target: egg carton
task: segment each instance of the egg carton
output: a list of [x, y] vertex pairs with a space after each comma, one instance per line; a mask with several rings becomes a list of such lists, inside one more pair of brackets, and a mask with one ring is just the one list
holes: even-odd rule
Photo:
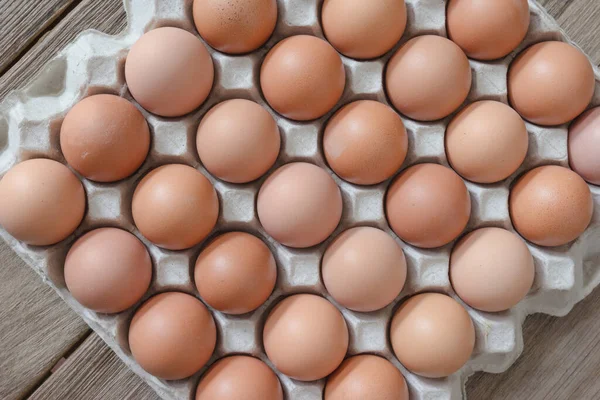
[[[187, 380], [165, 381], [149, 375], [132, 358], [127, 339], [128, 325], [137, 306], [117, 315], [98, 314], [79, 305], [65, 287], [63, 268], [66, 253], [76, 238], [93, 229], [106, 226], [120, 227], [133, 233], [145, 243], [153, 260], [152, 284], [142, 301], [162, 291], [182, 291], [199, 297], [193, 282], [193, 269], [196, 258], [209, 239], [225, 231], [242, 230], [255, 234], [268, 244], [278, 263], [278, 277], [275, 291], [261, 308], [243, 316], [230, 316], [211, 309], [218, 329], [217, 347], [209, 363], [229, 354], [251, 354], [271, 365], [262, 346], [262, 330], [267, 313], [282, 298], [293, 293], [314, 293], [324, 296], [340, 309], [351, 333], [348, 354], [370, 353], [384, 356], [401, 370], [409, 385], [411, 399], [462, 399], [467, 378], [476, 371], [503, 372], [513, 363], [523, 350], [522, 323], [528, 314], [539, 312], [560, 316], [565, 314], [600, 283], [600, 187], [591, 186], [595, 208], [592, 224], [574, 243], [556, 248], [544, 248], [528, 243], [535, 261], [536, 277], [530, 293], [517, 307], [502, 313], [483, 313], [465, 305], [475, 324], [476, 346], [471, 360], [458, 372], [445, 379], [427, 379], [408, 372], [394, 357], [388, 335], [388, 322], [401, 301], [414, 293], [433, 291], [447, 293], [459, 301], [450, 284], [448, 273], [449, 256], [454, 243], [432, 250], [419, 249], [399, 240], [387, 224], [384, 208], [384, 195], [390, 180], [376, 186], [360, 187], [341, 180], [327, 167], [320, 144], [324, 125], [333, 112], [343, 105], [357, 99], [372, 99], [388, 104], [382, 81], [386, 62], [400, 45], [416, 35], [431, 34], [446, 36], [445, 2], [438, 0], [407, 0], [408, 24], [404, 36], [394, 50], [373, 61], [357, 61], [341, 56], [348, 76], [345, 92], [333, 111], [316, 121], [298, 122], [285, 119], [271, 110], [259, 91], [259, 74], [262, 57], [282, 38], [301, 33], [324, 37], [319, 21], [321, 0], [278, 0], [279, 14], [276, 30], [266, 45], [251, 54], [240, 56], [225, 55], [209, 48], [215, 64], [215, 83], [208, 101], [197, 111], [178, 119], [161, 118], [143, 111], [153, 135], [149, 156], [137, 173], [121, 182], [106, 184], [92, 182], [80, 176], [87, 194], [87, 209], [83, 223], [71, 237], [50, 247], [27, 246], [0, 229], [0, 235], [106, 342], [124, 362], [164, 399], [193, 399], [195, 388], [205, 368]], [[282, 137], [281, 153], [273, 169], [291, 161], [307, 161], [323, 167], [336, 179], [343, 196], [343, 218], [332, 237], [351, 227], [364, 225], [377, 227], [391, 234], [403, 246], [409, 272], [404, 290], [393, 303], [378, 312], [360, 313], [341, 308], [328, 294], [320, 277], [320, 260], [331, 239], [310, 249], [290, 249], [277, 243], [261, 228], [255, 208], [257, 193], [265, 177], [251, 184], [233, 185], [214, 178], [201, 165], [195, 147], [195, 133], [201, 117], [216, 103], [233, 98], [251, 99], [265, 106], [276, 118]], [[132, 101], [124, 80], [124, 64], [129, 48], [145, 32], [161, 26], [176, 26], [194, 33], [191, 0], [124, 0], [129, 25], [124, 33], [112, 37], [96, 31], [83, 32], [48, 64], [40, 76], [26, 88], [10, 93], [0, 106], [0, 176], [21, 160], [43, 157], [66, 163], [59, 146], [60, 125], [69, 109], [86, 96], [102, 93], [118, 94]], [[134, 226], [131, 210], [132, 194], [138, 182], [150, 170], [166, 163], [184, 163], [201, 170], [217, 188], [221, 209], [216, 229], [206, 241], [186, 251], [162, 250], [145, 239]], [[472, 201], [472, 213], [466, 232], [482, 226], [498, 226], [513, 231], [508, 208], [509, 189], [517, 176], [534, 167], [547, 164], [568, 165], [567, 140], [568, 126], [542, 127], [527, 123], [530, 145], [526, 160], [517, 172], [501, 183], [485, 185], [466, 182]], [[474, 79], [467, 103], [488, 98], [507, 103], [507, 68], [516, 54], [533, 43], [549, 40], [570, 41], [554, 20], [534, 1], [530, 1], [531, 24], [527, 37], [517, 50], [502, 60], [490, 62], [470, 61]], [[403, 118], [409, 137], [409, 150], [403, 169], [418, 163], [433, 162], [448, 166], [444, 148], [444, 131], [451, 117], [430, 124]], [[299, 383], [278, 372], [287, 400], [321, 399], [326, 380]], [[596, 90], [592, 105], [600, 105], [600, 71], [596, 70]]]

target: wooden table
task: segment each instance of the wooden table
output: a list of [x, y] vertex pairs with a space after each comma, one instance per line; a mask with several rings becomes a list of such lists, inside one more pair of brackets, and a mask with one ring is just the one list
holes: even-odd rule
[[[85, 323], [61, 301], [55, 293], [2, 242], [0, 246], [0, 399], [10, 400], [18, 398], [76, 400], [158, 399], [157, 395], [126, 367]], [[525, 352], [508, 372], [499, 375], [477, 374], [468, 381], [467, 390], [469, 400], [513, 399], [518, 400], [600, 399], [600, 290], [596, 290], [566, 317], [559, 319], [543, 315], [530, 316], [524, 324]], [[0, 0], [0, 100], [11, 90], [27, 84], [44, 66], [47, 61], [84, 29], [94, 28], [113, 35], [119, 32], [126, 26], [126, 16], [120, 0]], [[560, 23], [570, 36], [586, 50], [596, 64], [600, 64], [600, 0], [542, 0], [541, 2]]]

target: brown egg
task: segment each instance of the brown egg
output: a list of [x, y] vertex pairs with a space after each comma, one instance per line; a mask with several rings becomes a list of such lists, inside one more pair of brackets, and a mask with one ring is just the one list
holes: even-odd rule
[[206, 363], [212, 354], [216, 343], [216, 328], [212, 315], [200, 301], [191, 295], [177, 292], [166, 292], [154, 296], [148, 300], [138, 309], [134, 315], [129, 328], [129, 345], [135, 361], [147, 372], [161, 379], [172, 380], [184, 379], [199, 371]]
[[67, 114], [61, 127], [60, 136], [60, 146], [66, 160], [78, 173], [91, 180], [101, 182], [111, 182], [123, 179], [134, 173], [143, 163], [148, 153], [150, 142], [150, 135], [148, 125], [142, 114], [133, 104], [118, 96], [101, 94], [89, 97], [84, 99], [74, 106]]
[[423, 293], [410, 298], [397, 310], [391, 322], [390, 335], [393, 350], [396, 356], [405, 367], [415, 374], [430, 378], [439, 378], [448, 376], [456, 372], [469, 360], [475, 345], [475, 332], [473, 323], [466, 310], [452, 298], [442, 294], [434, 293]]
[[523, 118], [535, 124], [548, 126], [564, 124], [572, 120], [585, 110], [593, 97], [595, 81], [593, 69], [587, 57], [578, 49], [566, 43], [555, 41], [549, 41], [536, 44], [523, 51], [511, 64], [508, 74], [508, 94], [511, 105]]
[[368, 2], [361, 0], [325, 0], [322, 5], [321, 20], [323, 29], [328, 41], [339, 51], [349, 57], [359, 59], [368, 59], [378, 57], [392, 49], [402, 36], [406, 27], [407, 17], [406, 6], [404, 0], [383, 0]]
[[283, 400], [283, 393], [281, 385], [276, 375], [264, 362], [249, 356], [230, 356], [217, 361], [203, 376], [196, 391], [195, 400], [237, 400], [241, 399], [248, 400]]
[[274, 165], [279, 153], [281, 140], [278, 127], [272, 116], [261, 106], [249, 100], [235, 99], [222, 102], [214, 107], [205, 115], [200, 124], [197, 132], [196, 143], [200, 159], [209, 172], [223, 180], [234, 183], [246, 183], [257, 179], [268, 171]]
[[577, 173], [587, 181], [595, 185], [600, 185], [600, 158], [598, 152], [600, 148], [600, 107], [596, 107], [586, 112], [573, 123], [569, 129], [568, 146], [570, 166]]
[[329, 43], [316, 37], [307, 35], [300, 35], [287, 38], [281, 41], [271, 49], [265, 58], [261, 68], [260, 81], [262, 92], [271, 107], [286, 118], [303, 121], [316, 119], [324, 115], [334, 107], [341, 97], [345, 86], [345, 71], [340, 57]]
[[80, 181], [69, 169], [59, 162], [47, 159], [32, 159], [20, 163], [10, 169], [0, 181], [0, 224], [7, 232], [18, 240], [30, 245], [44, 246], [58, 243], [73, 233], [83, 219], [86, 203], [86, 197], [84, 189]]
[[330, 303], [320, 296], [308, 294], [300, 294], [288, 297], [277, 304], [269, 314], [264, 327], [263, 340], [266, 353], [273, 364], [279, 371], [293, 379], [304, 381], [311, 381], [323, 378], [330, 374], [340, 365], [344, 358], [348, 347], [348, 330], [342, 314]]
[[336, 238], [328, 247], [323, 257], [322, 266], [322, 273], [323, 281], [328, 291], [337, 303], [349, 309], [361, 312], [368, 312], [380, 309], [391, 303], [400, 293], [405, 283], [407, 271], [405, 256], [401, 248], [390, 235], [378, 229], [370, 227], [357, 227], [345, 231]]
[[462, 179], [453, 170], [437, 164], [418, 164], [402, 172], [393, 182], [386, 195], [386, 212], [388, 221], [392, 229], [401, 239], [418, 247], [427, 248], [433, 248], [442, 246], [452, 241], [463, 231], [467, 224], [470, 216], [471, 204], [469, 193]]
[[408, 138], [402, 119], [390, 107], [375, 101], [364, 100], [351, 103], [341, 108], [328, 122], [324, 133], [323, 144], [325, 156], [331, 168], [343, 179], [352, 183], [366, 185], [377, 184], [391, 177], [401, 166], [407, 154]]
[[64, 273], [66, 285], [73, 297], [82, 305], [97, 312], [106, 313], [116, 313], [126, 310], [140, 300], [149, 287], [152, 275], [152, 264], [149, 254], [142, 242], [129, 232], [115, 228], [100, 228], [87, 233], [76, 241], [67, 254], [64, 267]]
[[481, 183], [491, 183], [501, 181], [514, 173], [525, 159], [528, 149], [528, 133], [524, 122], [516, 111], [502, 103], [494, 101], [480, 101], [469, 105], [456, 115], [448, 126], [445, 137], [446, 153], [449, 162], [454, 170], [470, 181]]
[[219, 236], [208, 245], [200, 254], [195, 265], [195, 283], [201, 297], [212, 307], [222, 312], [230, 314], [243, 314], [254, 310], [264, 303], [273, 291], [277, 276], [277, 268], [275, 260], [269, 248], [258, 238], [250, 234], [242, 232], [231, 232]]
[[219, 214], [219, 203], [217, 195], [211, 183], [203, 174], [191, 167], [179, 164], [169, 164], [154, 169], [143, 178], [135, 189], [132, 202], [132, 212], [134, 221], [140, 232], [148, 239], [160, 247], [171, 250], [180, 250], [192, 247], [206, 238], [215, 225]]
[[413, 38], [407, 42], [396, 52], [387, 65], [385, 80], [386, 90], [392, 104], [403, 114], [412, 119], [423, 121], [432, 121], [446, 117], [456, 110], [466, 99], [471, 87], [471, 71], [468, 59], [461, 49], [454, 43], [446, 38], [434, 35], [426, 35]]
[[517, 48], [525, 37], [529, 27], [530, 19], [528, 0], [449, 0], [447, 8], [447, 28], [450, 39], [459, 45], [469, 57], [481, 60], [492, 60], [504, 57]]
[[409, 400], [409, 394], [406, 382], [400, 371], [392, 364], [384, 358], [372, 355], [364, 354], [351, 357], [345, 360], [335, 372], [329, 376], [325, 387], [324, 400], [357, 400], [361, 399], [378, 400]]
[[533, 258], [524, 241], [517, 235], [504, 229], [493, 227], [488, 227], [475, 230], [461, 239], [452, 251], [450, 262], [450, 276], [454, 290], [463, 301], [472, 307], [487, 312], [496, 312], [506, 310], [514, 306], [526, 296], [533, 283], [535, 272]]
[[558, 166], [543, 166], [534, 169], [523, 175], [512, 188], [510, 196], [510, 211], [512, 223], [517, 231], [528, 240], [541, 246], [558, 246], [566, 244], [574, 240], [582, 234], [590, 223], [593, 212], [593, 201], [589, 187], [581, 177], [569, 169]]
[[227, 1], [217, 0], [193, 0], [193, 15], [196, 28], [202, 37], [210, 46], [224, 53], [238, 54], [250, 52], [256, 49], [266, 42], [274, 30], [277, 20], [277, 0], [231, 0]]
[[214, 75], [214, 69], [212, 59], [202, 42], [192, 34], [182, 29], [170, 27], [163, 27], [151, 31], [143, 35], [132, 47], [127, 57], [125, 68], [125, 76], [129, 90], [137, 102], [145, 109], [155, 114], [165, 117], [172, 117], [181, 116], [195, 110], [206, 100], [212, 87]]
[[311, 247], [324, 241], [336, 228], [341, 218], [342, 212], [342, 199], [340, 190], [334, 180], [326, 171], [313, 164], [301, 162], [286, 164], [275, 171], [264, 183], [260, 189], [257, 201], [257, 212], [261, 223], [266, 232], [277, 241], [289, 247], [302, 248]]

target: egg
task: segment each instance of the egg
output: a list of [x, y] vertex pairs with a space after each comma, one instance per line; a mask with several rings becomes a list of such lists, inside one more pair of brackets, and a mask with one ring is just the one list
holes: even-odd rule
[[359, 100], [340, 108], [328, 122], [324, 131], [323, 144], [324, 153], [329, 165], [342, 179], [355, 184], [370, 185], [379, 183], [391, 177], [401, 166], [406, 156], [408, 147], [408, 138], [402, 119], [389, 107], [379, 102], [368, 100]]
[[426, 163], [412, 166], [401, 173], [392, 183], [386, 195], [386, 212], [388, 221], [392, 229], [402, 240], [421, 248], [433, 248], [442, 246], [457, 238], [467, 225], [470, 216], [471, 204], [469, 193], [463, 181], [455, 172], [448, 168], [437, 164]]
[[588, 182], [595, 185], [600, 185], [600, 158], [598, 155], [598, 149], [600, 149], [600, 107], [596, 107], [586, 112], [571, 125], [569, 130], [568, 143], [569, 159], [571, 168]]
[[251, 400], [283, 400], [283, 391], [280, 383], [274, 372], [263, 362], [250, 356], [237, 355], [224, 358], [216, 362], [203, 376], [196, 391], [195, 400], [236, 400], [240, 399]]
[[129, 91], [138, 103], [149, 112], [165, 117], [175, 117], [184, 115], [196, 109], [206, 100], [212, 87], [214, 76], [214, 70], [212, 58], [202, 42], [194, 35], [182, 29], [170, 27], [162, 27], [150, 31], [143, 35], [132, 47], [127, 57], [125, 67], [125, 77]]
[[66, 161], [80, 174], [90, 180], [101, 182], [111, 182], [123, 179], [131, 175], [142, 165], [149, 151], [150, 139], [150, 134], [147, 122], [141, 113], [133, 104], [118, 96], [102, 94], [88, 97], [79, 102], [67, 113], [60, 130], [60, 146]]
[[570, 169], [558, 166], [549, 165], [536, 168], [524, 174], [511, 189], [510, 198], [510, 216], [515, 229], [527, 240], [541, 246], [558, 246], [566, 244], [574, 240], [583, 233], [591, 221], [593, 210], [593, 201], [589, 187], [582, 178]]
[[167, 164], [150, 171], [140, 182], [134, 192], [132, 202], [132, 213], [135, 224], [141, 233], [149, 240], [160, 247], [171, 250], [181, 250], [189, 248], [203, 241], [215, 226], [219, 213], [219, 203], [217, 195], [211, 183], [203, 174], [191, 167], [180, 164]]
[[322, 5], [321, 18], [322, 27], [328, 41], [340, 52], [349, 57], [359, 59], [369, 59], [381, 56], [390, 50], [399, 41], [403, 34], [407, 23], [407, 12], [404, 0], [382, 0], [367, 2], [360, 0], [325, 0]]
[[297, 35], [285, 39], [276, 44], [266, 56], [261, 67], [260, 76], [260, 84], [264, 97], [272, 108], [277, 112], [287, 118], [300, 121], [313, 120], [321, 117], [331, 110], [340, 99], [343, 93], [345, 85], [345, 71], [340, 56], [330, 44], [319, 38], [307, 35]]
[[517, 112], [508, 106], [500, 102], [484, 100], [470, 104], [458, 113], [448, 125], [445, 136], [446, 155], [453, 169], [466, 179], [479, 183], [492, 183], [500, 181], [512, 175], [519, 167], [527, 155], [529, 139], [526, 125]]
[[446, 38], [434, 35], [426, 35], [413, 38], [404, 44], [392, 57], [387, 66], [385, 74], [385, 85], [388, 97], [396, 109], [410, 118], [421, 121], [432, 121], [441, 119], [449, 115], [457, 109], [466, 99], [470, 90], [472, 77], [469, 62], [463, 51], [454, 43]]
[[361, 399], [380, 400], [409, 400], [409, 392], [406, 382], [400, 371], [392, 364], [384, 358], [368, 354], [362, 354], [346, 359], [334, 373], [328, 377], [324, 393], [324, 400], [357, 400]]
[[83, 219], [86, 205], [86, 197], [84, 189], [80, 181], [69, 169], [59, 162], [47, 159], [32, 159], [20, 163], [11, 168], [0, 181], [0, 225], [12, 236], [18, 240], [30, 245], [43, 246], [58, 243], [73, 233]]
[[347, 325], [341, 313], [329, 302], [320, 296], [309, 294], [297, 294], [286, 298], [279, 302], [269, 314], [266, 320], [263, 333], [263, 341], [266, 354], [277, 370], [293, 379], [303, 381], [312, 381], [324, 378], [331, 373], [342, 363], [347, 350], [349, 338]]
[[527, 295], [533, 283], [535, 272], [533, 258], [524, 241], [517, 235], [504, 229], [493, 227], [487, 227], [478, 229], [470, 233], [460, 240], [451, 253], [450, 264], [450, 276], [453, 288], [460, 298], [471, 307], [488, 312], [504, 311], [513, 307]]
[[196, 28], [202, 37], [210, 46], [224, 53], [237, 54], [250, 52], [256, 49], [266, 42], [274, 30], [277, 20], [277, 0], [231, 0], [227, 1], [217, 0], [193, 0], [193, 16]]
[[583, 112], [591, 101], [594, 92], [595, 80], [592, 66], [587, 58], [581, 51], [569, 44], [556, 41], [549, 41], [536, 44], [526, 49], [511, 63], [508, 74], [508, 94], [511, 105], [521, 116], [532, 123], [545, 126], [558, 125], [569, 122]]
[[424, 377], [433, 378], [441, 378], [451, 375], [459, 370], [469, 359], [473, 351], [475, 343], [475, 332], [473, 323], [467, 312], [457, 301], [446, 295], [435, 293], [423, 293], [412, 297], [402, 304], [395, 313], [391, 322], [390, 331], [390, 337], [394, 353], [400, 362], [411, 372]]
[[458, 44], [469, 57], [480, 60], [492, 60], [504, 57], [517, 48], [526, 36], [529, 27], [530, 19], [528, 0], [449, 0], [447, 8], [447, 16], [446, 20], [448, 34], [451, 40]]
[[345, 231], [332, 242], [324, 253], [322, 264], [322, 273], [323, 281], [327, 290], [338, 304], [355, 311], [366, 312], [378, 310], [390, 304], [400, 293], [405, 283], [407, 272], [406, 260], [403, 251], [390, 235], [378, 229], [370, 227], [356, 227]]
[[235, 183], [246, 183], [257, 179], [267, 172], [274, 164], [279, 154], [281, 140], [278, 127], [272, 116], [261, 106], [251, 101], [242, 99], [232, 99], [218, 104], [209, 111], [203, 118], [198, 128], [196, 140], [197, 149], [202, 163], [211, 174], [225, 181]]
[[341, 218], [342, 212], [342, 196], [339, 188], [333, 179], [326, 171], [315, 165], [309, 163], [297, 162], [282, 166], [269, 176], [260, 188], [257, 199], [257, 211], [259, 219], [265, 231], [277, 241], [286, 246], [297, 248], [307, 248], [323, 242], [336, 228]]
[[117, 313], [125, 310], [132, 306], [140, 300], [149, 287], [152, 276], [152, 263], [148, 252], [142, 242], [129, 232], [115, 228], [99, 228], [85, 234], [74, 243], [67, 254], [64, 267], [64, 274], [66, 285], [72, 296], [82, 305], [97, 312], [106, 313]]
[[196, 262], [194, 271], [195, 283], [201, 297], [212, 307], [222, 312], [230, 314], [243, 314], [254, 310], [264, 303], [273, 291], [277, 276], [277, 268], [275, 260], [269, 248], [258, 238], [248, 233], [242, 232], [230, 232], [219, 236], [203, 249]]

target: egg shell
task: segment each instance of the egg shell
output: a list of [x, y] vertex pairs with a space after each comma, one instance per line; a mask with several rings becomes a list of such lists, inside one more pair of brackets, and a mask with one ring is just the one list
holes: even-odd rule
[[202, 250], [196, 262], [194, 271], [195, 283], [201, 297], [212, 307], [222, 312], [230, 314], [243, 314], [254, 310], [264, 303], [273, 291], [277, 276], [277, 268], [275, 260], [269, 248], [258, 238], [245, 232], [230, 232], [217, 237]]
[[324, 131], [323, 144], [324, 153], [329, 165], [342, 179], [355, 184], [368, 185], [377, 184], [389, 178], [400, 168], [404, 161], [408, 150], [408, 139], [405, 127], [400, 117], [393, 109], [379, 102], [368, 100], [361, 100], [349, 104], [343, 107], [334, 114], [328, 122]]
[[593, 213], [593, 199], [589, 188], [583, 179], [570, 169], [558, 166], [550, 165], [539, 167], [525, 173], [516, 183], [511, 190], [509, 203], [511, 220], [516, 230], [526, 239], [541, 246], [558, 246], [566, 244], [574, 240], [583, 233], [591, 221]]
[[587, 111], [572, 124], [569, 130], [568, 145], [570, 167], [587, 181], [595, 185], [600, 185], [600, 158], [599, 154], [600, 144], [600, 106]]
[[236, 400], [240, 399], [249, 400], [283, 400], [283, 391], [280, 383], [275, 373], [263, 362], [255, 358], [247, 356], [230, 356], [218, 361], [203, 375], [197, 388], [195, 400]]
[[237, 54], [246, 53], [255, 50], [267, 41], [273, 32], [277, 21], [277, 0], [193, 0], [193, 17], [196, 28], [202, 37], [210, 46], [224, 53]]
[[363, 0], [325, 0], [322, 5], [321, 20], [324, 33], [328, 41], [340, 52], [349, 57], [359, 59], [369, 59], [381, 56], [393, 48], [399, 41], [405, 31], [407, 20], [406, 4], [404, 0], [381, 0], [367, 2]]
[[475, 332], [472, 320], [467, 312], [457, 301], [446, 295], [435, 293], [424, 293], [412, 297], [402, 304], [395, 313], [390, 325], [390, 337], [394, 353], [400, 362], [410, 371], [421, 376], [432, 378], [440, 378], [448, 376], [458, 371], [469, 359], [473, 351], [475, 343]]
[[517, 48], [526, 36], [530, 22], [530, 18], [528, 0], [449, 0], [447, 8], [447, 27], [449, 38], [460, 46], [469, 57], [480, 60], [492, 60], [504, 57]]
[[140, 300], [149, 287], [152, 276], [152, 263], [148, 252], [142, 242], [129, 232], [115, 228], [99, 228], [85, 234], [76, 241], [67, 253], [64, 269], [64, 273], [66, 285], [72, 296], [84, 306], [97, 312], [106, 313], [115, 313], [123, 311], [132, 306]]
[[150, 134], [147, 122], [140, 111], [128, 101], [118, 96], [102, 94], [88, 97], [76, 104], [67, 114], [61, 127], [60, 136], [61, 149], [66, 160], [76, 171], [88, 179], [100, 182], [111, 182], [123, 179], [131, 175], [142, 165], [149, 151], [150, 139]]
[[390, 235], [378, 229], [370, 227], [357, 227], [346, 230], [331, 243], [324, 254], [322, 264], [322, 277], [327, 290], [338, 304], [350, 309], [361, 312], [368, 312], [380, 309], [391, 303], [400, 293], [405, 283], [407, 271], [405, 256], [401, 248]]
[[18, 240], [31, 245], [42, 246], [54, 244], [63, 240], [73, 233], [83, 219], [86, 205], [86, 197], [84, 189], [80, 181], [69, 169], [59, 162], [47, 159], [31, 159], [20, 163], [11, 168], [0, 181], [0, 224], [7, 232]]
[[264, 97], [272, 108], [284, 117], [300, 121], [313, 120], [321, 117], [331, 110], [340, 99], [343, 93], [345, 85], [345, 73], [344, 66], [340, 57], [333, 47], [327, 42], [317, 37], [306, 35], [298, 35], [284, 39], [275, 45], [266, 56], [262, 64], [260, 74], [260, 84]]
[[348, 346], [349, 338], [347, 325], [341, 313], [329, 302], [320, 296], [308, 294], [298, 294], [286, 298], [279, 302], [268, 315], [263, 332], [263, 341], [266, 354], [277, 370], [293, 379], [304, 381], [311, 381], [323, 378], [330, 374], [343, 362]]
[[594, 71], [590, 62], [580, 50], [567, 43], [555, 41], [549, 41], [535, 44], [525, 50], [511, 63], [508, 74], [508, 94], [511, 106], [525, 119], [535, 124], [546, 126], [559, 125], [569, 122], [583, 112], [590, 102], [594, 93], [595, 83]]
[[177, 292], [165, 292], [152, 297], [143, 304], [134, 315], [129, 328], [129, 347], [134, 358], [144, 370], [161, 379], [172, 380], [184, 379], [199, 371], [206, 363], [212, 354], [216, 343], [216, 327], [212, 316], [204, 304], [191, 295]]
[[150, 112], [165, 117], [175, 117], [184, 115], [198, 108], [207, 98], [213, 85], [214, 73], [213, 61], [204, 44], [194, 35], [182, 29], [170, 27], [162, 27], [150, 31], [143, 35], [132, 47], [127, 57], [125, 67], [125, 78], [130, 92], [137, 102], [144, 108]]
[[453, 288], [460, 298], [471, 307], [488, 312], [498, 312], [512, 308], [525, 297], [531, 288], [535, 274], [535, 270], [533, 258], [524, 241], [517, 235], [504, 229], [493, 227], [488, 227], [475, 230], [467, 235], [459, 241], [452, 251], [450, 261], [450, 277]]

